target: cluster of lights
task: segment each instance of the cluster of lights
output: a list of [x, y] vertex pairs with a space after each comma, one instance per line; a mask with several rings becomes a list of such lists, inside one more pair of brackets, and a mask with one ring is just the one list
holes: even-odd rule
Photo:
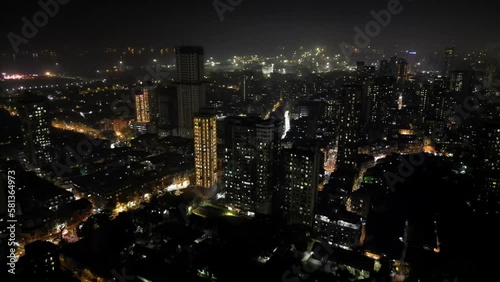
[[[60, 85], [58, 84], [50, 84], [52, 85], [47, 85], [31, 86], [27, 87], [23, 86], [21, 86], [17, 88], [12, 88], [6, 90], [8, 91], [12, 91], [29, 89], [29, 90], [33, 89], [37, 89], [50, 88], [60, 87]], [[92, 81], [88, 82], [84, 82], [78, 83], [79, 82], [70, 83], [66, 83], [65, 85], [66, 87], [71, 86], [81, 86], [95, 82], [96, 81]]]
[[36, 77], [39, 75], [37, 74], [27, 74], [29, 75], [21, 74], [15, 74], [9, 75], [6, 73], [2, 73], [2, 78], [5, 80], [13, 80], [26, 79]]

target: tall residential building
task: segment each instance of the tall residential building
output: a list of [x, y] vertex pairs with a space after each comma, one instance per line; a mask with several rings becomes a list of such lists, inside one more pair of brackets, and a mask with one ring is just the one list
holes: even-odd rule
[[473, 85], [474, 75], [472, 71], [453, 71], [451, 74], [451, 82], [449, 83], [451, 90], [453, 93], [454, 97], [457, 101], [462, 102], [466, 97], [471, 95], [473, 90]]
[[134, 98], [135, 100], [135, 114], [136, 112], [135, 120], [133, 124], [135, 132], [139, 135], [149, 133], [157, 133], [158, 111], [158, 101], [156, 97], [156, 91], [153, 85], [147, 82], [135, 88]]
[[389, 59], [389, 63], [391, 68], [391, 76], [396, 77], [397, 77], [398, 67], [398, 58], [397, 56], [393, 56]]
[[169, 131], [167, 130], [177, 129], [179, 125], [178, 120], [179, 115], [178, 110], [177, 87], [160, 87], [157, 89], [158, 103], [158, 129]]
[[453, 64], [455, 56], [455, 49], [452, 47], [450, 47], [445, 49], [445, 56], [444, 63], [443, 76], [448, 77], [450, 77], [453, 66]]
[[480, 200], [487, 212], [498, 214], [500, 214], [500, 119], [485, 121], [482, 127], [483, 143], [482, 155], [483, 163], [482, 172], [484, 175], [484, 185], [480, 195]]
[[371, 125], [371, 115], [372, 109], [376, 109], [376, 100], [372, 92], [374, 83], [376, 76], [376, 71], [375, 66], [364, 66], [359, 74], [359, 82], [362, 86], [362, 99], [361, 126], [363, 134], [360, 137], [361, 140], [367, 140], [371, 139], [376, 132], [375, 130]]
[[25, 93], [18, 101], [18, 110], [22, 125], [22, 132], [26, 157], [27, 162], [34, 168], [40, 168], [44, 165], [51, 163], [53, 159], [50, 135], [50, 129], [51, 121], [48, 112], [48, 100], [44, 97], [29, 93]]
[[351, 167], [352, 168], [356, 167], [359, 142], [360, 137], [361, 115], [362, 105], [361, 101], [362, 97], [362, 87], [357, 85], [348, 85], [344, 87], [344, 93], [343, 93], [341, 109], [339, 117], [339, 136], [338, 143], [337, 166]]
[[398, 97], [398, 102], [396, 119], [395, 124], [395, 129], [405, 129], [417, 124], [417, 122], [421, 120], [420, 111], [419, 109], [420, 101], [419, 93], [417, 93], [419, 89], [417, 84], [407, 82], [400, 84], [396, 87], [396, 94]]
[[284, 129], [284, 120], [270, 119], [264, 120], [259, 117], [226, 117], [224, 124], [224, 187], [226, 194], [227, 205], [252, 213], [270, 214], [272, 211], [272, 197], [278, 184], [279, 154], [281, 139]]
[[154, 119], [154, 106], [155, 102], [154, 97], [155, 97], [154, 92], [152, 88], [148, 86], [142, 86], [135, 94], [136, 118], [136, 122], [141, 123], [151, 123]]
[[392, 67], [389, 61], [385, 60], [381, 60], [380, 62], [379, 71], [379, 76], [392, 76]]
[[196, 170], [195, 172], [196, 178], [196, 186], [203, 188], [210, 188], [217, 183], [217, 128], [216, 124], [217, 122], [215, 110], [210, 108], [203, 108], [194, 116], [194, 150]]
[[356, 64], [356, 71], [358, 76], [361, 76], [363, 69], [365, 66], [365, 62], [363, 61], [357, 61]]
[[407, 76], [409, 72], [409, 67], [408, 62], [404, 59], [400, 58], [397, 62], [397, 71], [396, 75], [397, 79], [397, 82], [400, 83], [404, 82], [407, 78]]
[[186, 138], [193, 138], [193, 122], [194, 114], [198, 112], [200, 108], [205, 107], [206, 103], [206, 88], [204, 78], [204, 51], [202, 47], [190, 46], [182, 46], [177, 48], [176, 49], [176, 61], [177, 75], [176, 79], [177, 91], [179, 122], [179, 136]]
[[430, 105], [431, 87], [430, 83], [421, 83], [423, 84], [419, 84], [416, 93], [419, 100], [418, 108], [419, 112], [419, 123], [423, 124], [429, 115], [428, 113], [430, 109]]
[[398, 100], [399, 98], [395, 91], [396, 78], [389, 76], [384, 76], [376, 79], [369, 94], [369, 99], [370, 110], [369, 108], [370, 124], [378, 126], [387, 126], [393, 123], [393, 119], [397, 110], [398, 106]]
[[283, 149], [282, 154], [283, 158], [282, 165], [283, 171], [280, 198], [281, 204], [280, 209], [287, 223], [293, 225], [303, 225], [312, 227], [316, 210], [318, 193], [318, 187], [321, 181], [322, 169], [322, 155], [318, 146], [315, 142], [308, 144], [297, 144]]
[[256, 73], [249, 71], [243, 74], [242, 86], [243, 94], [243, 99], [244, 101], [253, 102], [257, 100], [257, 97], [262, 93], [259, 93], [260, 89], [260, 75], [259, 77]]
[[297, 115], [298, 113], [299, 118], [291, 122], [291, 132], [290, 136], [294, 136], [298, 138], [314, 139], [317, 135], [318, 127], [319, 123], [324, 115], [326, 106], [323, 102], [315, 101], [311, 101], [307, 102], [301, 102], [296, 105]]
[[430, 107], [431, 113], [430, 111], [428, 118], [438, 120], [443, 120], [445, 117], [445, 112], [450, 109], [452, 109], [452, 101], [453, 103], [452, 97], [448, 89], [449, 83], [449, 79], [445, 77], [440, 76], [434, 78], [432, 86], [432, 90], [430, 100]]
[[376, 73], [376, 71], [375, 66], [364, 66], [360, 73], [361, 75], [363, 84], [366, 84], [371, 82], [375, 79]]
[[416, 73], [416, 71], [415, 67], [417, 63], [417, 52], [415, 51], [408, 51], [407, 53], [408, 71], [411, 73]]

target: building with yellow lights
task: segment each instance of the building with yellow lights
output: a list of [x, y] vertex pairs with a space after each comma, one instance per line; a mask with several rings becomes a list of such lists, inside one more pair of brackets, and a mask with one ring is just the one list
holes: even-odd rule
[[143, 87], [142, 89], [135, 94], [136, 117], [136, 122], [143, 123], [147, 123], [151, 122], [152, 117], [151, 119], [152, 94], [149, 88]]
[[196, 172], [195, 170], [196, 180], [196, 186], [204, 188], [211, 188], [217, 181], [217, 129], [216, 125], [217, 121], [215, 112], [216, 111], [210, 108], [202, 108], [194, 117], [194, 149]]
[[151, 133], [155, 133], [156, 129], [157, 113], [155, 89], [152, 87], [147, 85], [143, 85], [135, 94], [135, 98], [136, 118], [134, 125], [135, 131], [140, 134]]

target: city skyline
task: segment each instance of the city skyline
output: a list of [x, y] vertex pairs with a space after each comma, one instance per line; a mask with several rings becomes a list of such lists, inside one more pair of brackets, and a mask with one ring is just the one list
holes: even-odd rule
[[500, 27], [493, 3], [480, 0], [471, 2], [399, 0], [305, 1], [188, 0], [171, 3], [157, 0], [115, 1], [39, 0], [11, 3], [0, 32], [6, 36], [0, 43], [0, 266], [2, 281], [133, 282], [191, 281], [196, 282], [312, 281], [317, 282], [455, 282], [499, 280], [495, 270], [500, 234], [495, 225], [500, 219], [500, 44], [494, 36]]

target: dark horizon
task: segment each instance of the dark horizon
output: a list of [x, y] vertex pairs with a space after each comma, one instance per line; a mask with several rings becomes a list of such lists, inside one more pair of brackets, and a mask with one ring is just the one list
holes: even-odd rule
[[[377, 0], [366, 3], [360, 0], [338, 3], [327, 1], [242, 1], [230, 11], [225, 12], [221, 21], [212, 1], [191, 0], [180, 3], [167, 3], [157, 0], [119, 1], [108, 1], [94, 4], [77, 0], [71, 0], [59, 7], [59, 12], [49, 19], [47, 25], [40, 27], [36, 35], [25, 44], [20, 44], [20, 50], [58, 49], [62, 47], [87, 49], [124, 48], [128, 46], [161, 47], [171, 47], [179, 45], [203, 45], [209, 54], [218, 57], [244, 54], [275, 55], [278, 47], [283, 46], [287, 49], [294, 49], [300, 46], [311, 48], [318, 46], [328, 46], [339, 51], [340, 42], [352, 43], [355, 35], [354, 27], [364, 28], [373, 18], [370, 12], [385, 9], [390, 1]], [[422, 52], [441, 50], [447, 46], [456, 46], [465, 51], [500, 48], [500, 41], [492, 35], [500, 33], [500, 20], [495, 15], [495, 2], [481, 0], [472, 2], [440, 1], [425, 2], [401, 0], [402, 12], [392, 16], [391, 20], [371, 42], [372, 47], [392, 52], [398, 49], [418, 50]], [[7, 36], [11, 32], [22, 36], [23, 16], [31, 21], [34, 14], [42, 9], [35, 1], [17, 1], [7, 5], [4, 23], [0, 28], [3, 38], [0, 44], [0, 51], [7, 53], [14, 51]]]

